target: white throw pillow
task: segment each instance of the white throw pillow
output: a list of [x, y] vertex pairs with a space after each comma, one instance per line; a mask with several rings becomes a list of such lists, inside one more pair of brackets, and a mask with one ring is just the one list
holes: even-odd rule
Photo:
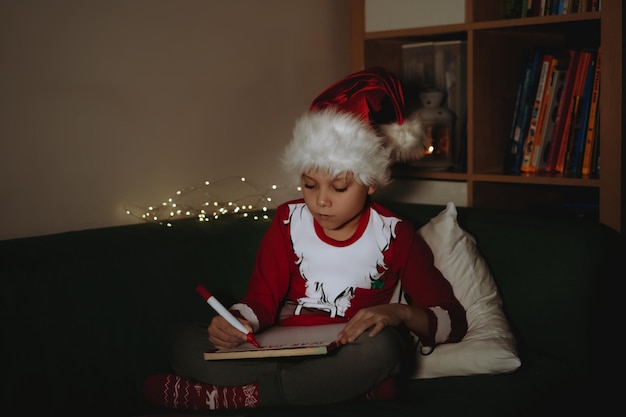
[[492, 275], [485, 261], [479, 252], [474, 237], [458, 226], [456, 206], [450, 202], [444, 210], [416, 232], [422, 236], [433, 252], [435, 265], [452, 285], [455, 294], [466, 310], [469, 330], [461, 342], [440, 345], [429, 355], [422, 355], [417, 348], [417, 368], [412, 378], [429, 378], [478, 374], [487, 374], [512, 372], [521, 365], [516, 348], [516, 342], [502, 309], [502, 301]]

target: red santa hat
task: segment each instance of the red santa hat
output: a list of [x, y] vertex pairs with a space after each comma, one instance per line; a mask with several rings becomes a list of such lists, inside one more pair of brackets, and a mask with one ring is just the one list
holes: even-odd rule
[[378, 187], [387, 184], [390, 179], [390, 167], [393, 162], [419, 158], [424, 154], [425, 142], [421, 121], [414, 116], [404, 119], [404, 99], [400, 82], [393, 74], [381, 67], [374, 67], [349, 75], [332, 85], [315, 98], [308, 111], [296, 121], [292, 140], [285, 150], [283, 161], [289, 172], [298, 176], [312, 169], [319, 169], [334, 176], [347, 172], [352, 173], [357, 181], [365, 185]]

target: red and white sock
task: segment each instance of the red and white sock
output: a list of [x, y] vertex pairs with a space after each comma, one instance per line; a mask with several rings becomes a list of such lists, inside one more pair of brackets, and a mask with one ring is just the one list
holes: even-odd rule
[[242, 386], [224, 387], [212, 385], [190, 380], [171, 374], [159, 374], [148, 377], [144, 382], [144, 394], [148, 402], [153, 405], [170, 409], [193, 410], [236, 409], [245, 408], [255, 408], [261, 406], [257, 383]]

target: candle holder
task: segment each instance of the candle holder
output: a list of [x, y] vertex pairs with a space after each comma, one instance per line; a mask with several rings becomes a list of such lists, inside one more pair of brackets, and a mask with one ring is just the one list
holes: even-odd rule
[[408, 164], [412, 166], [430, 170], [447, 170], [453, 166], [453, 150], [454, 126], [456, 118], [455, 114], [443, 104], [445, 94], [438, 90], [428, 90], [419, 94], [421, 107], [415, 112], [422, 122], [423, 127], [426, 137], [426, 153], [421, 158], [409, 161]]

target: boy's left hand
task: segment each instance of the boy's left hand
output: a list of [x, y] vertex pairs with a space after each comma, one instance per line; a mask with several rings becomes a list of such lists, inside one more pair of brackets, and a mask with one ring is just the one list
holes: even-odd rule
[[408, 306], [401, 304], [383, 304], [365, 308], [358, 311], [355, 315], [346, 325], [338, 335], [338, 341], [342, 344], [354, 342], [361, 334], [369, 329], [369, 336], [373, 337], [381, 331], [385, 326], [398, 326], [403, 323], [406, 319], [407, 314], [410, 314]]

